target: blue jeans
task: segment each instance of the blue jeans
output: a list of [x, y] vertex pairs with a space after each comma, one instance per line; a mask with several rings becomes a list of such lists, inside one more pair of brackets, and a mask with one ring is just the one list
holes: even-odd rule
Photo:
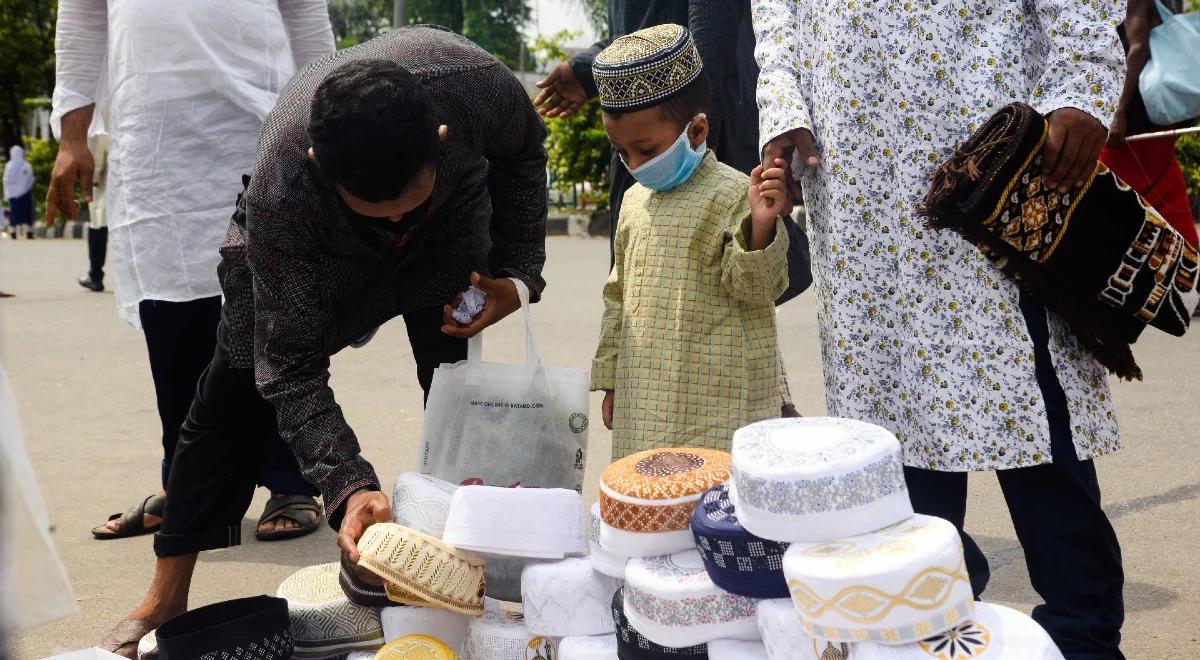
[[[1026, 560], [1031, 584], [1045, 602], [1033, 609], [1032, 617], [1045, 628], [1068, 660], [1120, 659], [1120, 629], [1124, 619], [1122, 558], [1117, 537], [1101, 505], [1101, 495], [1093, 461], [1077, 459], [1073, 442], [1066, 396], [1054, 370], [1048, 347], [1049, 336], [1046, 312], [1041, 304], [1023, 295], [1019, 304], [1035, 346], [1036, 376], [1046, 404], [1053, 462], [1030, 467], [1000, 470], [996, 473]], [[967, 567], [976, 597], [982, 595], [990, 576], [987, 560], [977, 544], [963, 531], [967, 491], [967, 472], [940, 472], [906, 466], [905, 474], [914, 508], [918, 513], [944, 518], [958, 527], [963, 541]]]

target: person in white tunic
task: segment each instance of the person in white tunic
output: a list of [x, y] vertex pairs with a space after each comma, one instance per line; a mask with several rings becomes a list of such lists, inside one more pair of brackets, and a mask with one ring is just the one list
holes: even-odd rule
[[[110, 266], [120, 318], [144, 331], [162, 426], [164, 488], [180, 426], [190, 406], [201, 373], [213, 354], [221, 307], [218, 252], [242, 187], [242, 176], [254, 163], [260, 124], [297, 68], [334, 49], [325, 0], [60, 0], [56, 36], [56, 79], [51, 124], [61, 141], [47, 201], [47, 222], [60, 213], [72, 219], [80, 212], [73, 190], [77, 181], [83, 198], [91, 202], [95, 164], [87, 143], [89, 125], [102, 123], [109, 135], [106, 211], [110, 235]], [[260, 481], [276, 494], [259, 530], [260, 537], [277, 538], [317, 529], [320, 509], [312, 496], [318, 492], [300, 477], [291, 453], [282, 444], [264, 458]], [[159, 524], [165, 492], [158, 492], [92, 531], [97, 538], [114, 538], [156, 531]]]
[[[895, 432], [903, 444], [910, 492], [916, 511], [944, 517], [963, 529], [968, 471], [996, 470], [1035, 587], [1045, 601], [1034, 613], [1069, 658], [1119, 658], [1123, 576], [1118, 541], [1100, 505], [1100, 493], [1092, 459], [1118, 449], [1115, 417], [1104, 370], [1075, 340], [1061, 321], [1030, 299], [959, 235], [929, 230], [917, 214], [933, 169], [995, 111], [1013, 101], [1028, 102], [1050, 118], [1046, 180], [1066, 192], [1093, 168], [1122, 87], [1123, 58], [1115, 27], [1125, 11], [1119, 0], [753, 0], [759, 66], [760, 139], [765, 163], [778, 156], [797, 155], [809, 217], [829, 414], [877, 423]], [[977, 545], [964, 533], [968, 569], [977, 595], [986, 585], [989, 567]]]

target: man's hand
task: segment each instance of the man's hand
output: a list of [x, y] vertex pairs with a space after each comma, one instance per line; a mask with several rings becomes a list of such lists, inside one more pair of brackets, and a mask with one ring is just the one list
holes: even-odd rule
[[388, 522], [392, 520], [390, 505], [386, 495], [379, 491], [360, 490], [353, 493], [346, 502], [344, 515], [337, 539], [338, 546], [349, 564], [355, 567], [356, 576], [364, 582], [377, 586], [382, 586], [382, 580], [376, 575], [357, 566], [359, 558], [357, 543], [368, 527], [378, 522]]
[[1048, 132], [1043, 151], [1043, 173], [1047, 188], [1056, 188], [1060, 194], [1066, 193], [1073, 187], [1082, 187], [1094, 169], [1101, 150], [1108, 136], [1108, 132], [1100, 122], [1090, 115], [1076, 108], [1061, 108], [1047, 115]]
[[95, 168], [94, 158], [84, 141], [64, 141], [60, 145], [52, 171], [46, 202], [45, 221], [48, 226], [55, 224], [59, 213], [72, 221], [78, 217], [80, 206], [76, 200], [74, 191], [75, 183], [79, 184], [81, 194], [84, 200], [91, 203], [93, 193], [93, 179]]
[[558, 64], [545, 79], [536, 83], [537, 87], [542, 90], [533, 101], [534, 106], [538, 108], [540, 114], [547, 118], [568, 117], [576, 112], [588, 98], [586, 92], [574, 74], [568, 62], [563, 62]]
[[773, 167], [777, 160], [782, 159], [785, 163], [788, 173], [785, 180], [789, 197], [793, 200], [799, 199], [801, 195], [801, 190], [796, 180], [800, 173], [790, 171], [793, 158], [793, 154], [797, 154], [801, 163], [808, 169], [816, 168], [820, 163], [820, 157], [813, 134], [807, 129], [800, 128], [792, 130], [772, 139], [764, 146], [762, 156], [762, 165], [765, 170]]
[[520, 309], [521, 305], [516, 286], [513, 282], [505, 278], [499, 279], [486, 278], [472, 272], [470, 279], [471, 284], [482, 290], [487, 296], [483, 309], [470, 324], [465, 325], [458, 322], [453, 318], [454, 305], [445, 305], [442, 332], [456, 338], [468, 339]]
[[605, 395], [602, 404], [602, 420], [606, 428], [611, 431], [613, 427], [615, 392], [612, 390], [605, 390]]

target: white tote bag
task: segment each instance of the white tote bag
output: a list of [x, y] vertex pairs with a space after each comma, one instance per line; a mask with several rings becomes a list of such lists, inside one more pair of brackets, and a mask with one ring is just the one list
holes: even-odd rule
[[496, 364], [482, 361], [482, 334], [468, 341], [468, 359], [454, 364], [444, 364], [435, 370], [425, 412], [422, 434], [422, 471], [453, 483], [481, 483], [487, 485], [582, 489], [588, 432], [588, 370], [542, 364], [533, 331], [528, 288], [515, 279], [525, 320], [526, 356], [525, 364]]

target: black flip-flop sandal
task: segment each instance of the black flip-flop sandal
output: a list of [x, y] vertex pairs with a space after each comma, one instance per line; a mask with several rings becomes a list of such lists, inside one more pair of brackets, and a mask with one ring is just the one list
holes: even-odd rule
[[124, 513], [113, 514], [108, 519], [108, 523], [115, 520], [119, 521], [119, 531], [113, 531], [103, 524], [92, 529], [92, 533], [96, 539], [103, 540], [126, 538], [157, 532], [161, 526], [161, 523], [150, 526], [145, 525], [144, 516], [148, 514], [162, 518], [166, 500], [164, 496], [150, 495], [138, 504], [132, 507]]
[[268, 500], [256, 526], [284, 519], [297, 523], [298, 527], [267, 532], [256, 531], [256, 539], [260, 541], [275, 541], [301, 537], [316, 531], [324, 520], [323, 510], [313, 497], [299, 494], [279, 496], [271, 496]]

